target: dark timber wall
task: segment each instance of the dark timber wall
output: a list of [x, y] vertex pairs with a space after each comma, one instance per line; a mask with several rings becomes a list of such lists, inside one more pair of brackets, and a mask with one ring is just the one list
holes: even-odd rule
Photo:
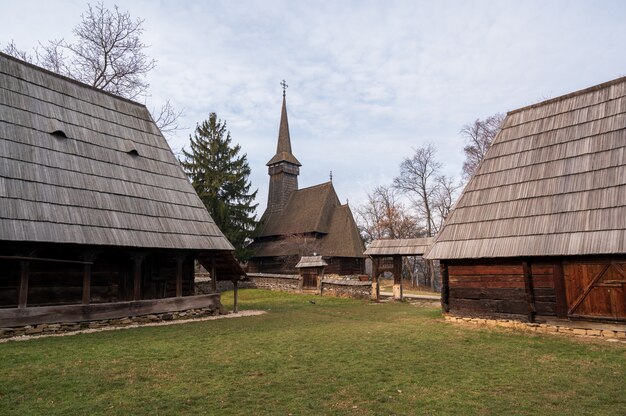
[[443, 273], [447, 272], [448, 286], [448, 304], [449, 312], [459, 315], [470, 316], [481, 316], [514, 317], [518, 319], [528, 319], [532, 320], [535, 314], [544, 315], [555, 315], [556, 301], [554, 286], [554, 262], [544, 261], [501, 260], [503, 261], [471, 260], [473, 261], [442, 261]]
[[442, 293], [442, 303], [445, 310], [457, 315], [466, 316], [510, 317], [532, 321], [536, 315], [575, 319], [593, 320], [622, 323], [626, 322], [626, 259], [622, 256], [575, 256], [570, 257], [486, 260], [466, 260], [442, 261], [442, 276], [447, 284]]

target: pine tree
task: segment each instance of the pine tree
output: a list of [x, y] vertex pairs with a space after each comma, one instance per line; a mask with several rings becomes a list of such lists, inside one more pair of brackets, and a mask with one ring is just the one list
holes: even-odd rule
[[251, 172], [246, 154], [238, 155], [241, 149], [239, 144], [232, 146], [230, 133], [226, 128], [226, 123], [218, 119], [216, 113], [211, 113], [208, 120], [197, 126], [194, 135], [190, 137], [190, 151], [182, 150], [184, 158], [180, 162], [183, 168], [190, 179], [195, 190], [218, 226], [235, 248], [235, 257], [241, 261], [246, 261], [251, 254], [246, 247], [250, 237], [257, 224], [254, 212], [258, 204], [252, 204], [256, 196], [257, 191], [249, 193], [251, 185], [248, 179]]

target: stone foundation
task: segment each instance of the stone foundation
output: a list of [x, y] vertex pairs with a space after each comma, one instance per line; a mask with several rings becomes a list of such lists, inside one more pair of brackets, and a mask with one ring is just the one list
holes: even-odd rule
[[444, 315], [445, 321], [461, 324], [491, 327], [501, 327], [540, 333], [587, 337], [602, 338], [612, 342], [621, 342], [626, 343], [626, 326], [623, 330], [611, 329], [597, 329], [577, 327], [577, 322], [573, 321], [568, 321], [568, 325], [555, 325], [543, 323], [536, 323], [522, 322], [517, 320], [462, 317], [458, 317], [450, 315]]
[[[5, 338], [24, 335], [34, 335], [51, 334], [75, 331], [85, 329], [90, 329], [108, 327], [121, 327], [131, 325], [186, 319], [190, 319], [208, 316], [220, 315], [220, 308], [211, 305], [210, 307], [183, 311], [154, 314], [116, 319], [91, 321], [87, 322], [59, 323], [48, 323], [7, 328], [0, 328], [0, 338]], [[221, 313], [227, 313], [224, 309]]]

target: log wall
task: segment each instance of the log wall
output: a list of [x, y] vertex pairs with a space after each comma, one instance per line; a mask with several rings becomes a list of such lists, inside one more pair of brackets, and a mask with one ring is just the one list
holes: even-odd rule
[[[494, 316], [499, 317], [512, 316], [518, 319], [532, 319], [533, 314], [544, 315], [555, 315], [556, 303], [553, 280], [553, 263], [548, 261], [537, 261], [517, 260], [486, 261], [452, 261], [442, 262], [447, 272], [449, 289], [447, 298], [449, 311], [457, 315], [472, 316]], [[529, 275], [530, 281], [525, 281], [525, 270]]]

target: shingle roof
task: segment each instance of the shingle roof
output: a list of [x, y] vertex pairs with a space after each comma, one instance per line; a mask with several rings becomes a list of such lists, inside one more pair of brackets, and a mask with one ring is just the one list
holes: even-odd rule
[[0, 53], [0, 240], [49, 242], [160, 248], [233, 250], [233, 248], [215, 224], [189, 182], [145, 106], [101, 91], [18, 60]]
[[626, 253], [626, 77], [511, 112], [505, 118], [503, 128], [488, 151], [477, 172], [467, 185], [426, 257], [440, 259], [539, 256], [581, 255]]
[[314, 245], [315, 250], [324, 256], [347, 257], [363, 257], [364, 246], [348, 205], [341, 205], [331, 181], [322, 184], [298, 190], [292, 192], [284, 209], [279, 212], [265, 213], [261, 220], [260, 227], [250, 248], [255, 252], [254, 257], [269, 257], [299, 254], [299, 246], [288, 241], [272, 240], [278, 237], [291, 237], [303, 234], [316, 233], [320, 236]]
[[295, 266], [295, 268], [321, 267], [329, 265], [323, 260], [322, 256], [303, 256], [300, 260]]
[[276, 153], [267, 164], [269, 166], [284, 161], [300, 166], [302, 165], [292, 153], [292, 152], [286, 105], [286, 99], [283, 94], [283, 101], [282, 106], [278, 140]]
[[371, 256], [382, 256], [403, 255], [408, 256], [423, 255], [432, 243], [434, 239], [433, 237], [429, 237], [425, 238], [403, 239], [381, 239], [372, 241], [368, 247], [364, 254]]

